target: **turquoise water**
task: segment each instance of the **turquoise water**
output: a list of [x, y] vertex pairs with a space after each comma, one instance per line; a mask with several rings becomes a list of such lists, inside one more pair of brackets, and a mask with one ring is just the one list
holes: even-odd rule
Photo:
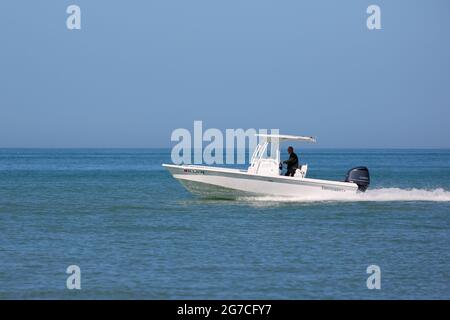
[[[300, 158], [309, 164], [309, 177], [336, 179], [341, 180], [351, 166], [366, 165], [371, 169], [372, 187], [364, 196], [342, 199], [327, 199], [303, 202], [265, 197], [243, 198], [233, 201], [199, 199], [190, 195], [161, 167], [161, 163], [170, 163], [170, 150], [162, 149], [133, 150], [129, 149], [60, 149], [0, 149], [0, 298], [40, 299], [55, 298], [86, 298], [90, 299], [119, 298], [172, 299], [181, 298], [294, 299], [401, 298], [450, 299], [450, 150], [306, 150]], [[66, 290], [66, 267], [75, 264], [81, 267], [81, 290]], [[366, 269], [371, 263], [381, 267], [381, 290], [369, 290], [366, 286]]]

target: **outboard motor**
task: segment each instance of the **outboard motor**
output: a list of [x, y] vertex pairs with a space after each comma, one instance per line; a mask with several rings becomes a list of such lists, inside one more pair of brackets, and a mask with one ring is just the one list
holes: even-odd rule
[[369, 171], [367, 167], [356, 167], [349, 170], [346, 177], [345, 182], [349, 182], [356, 183], [358, 186], [358, 190], [362, 192], [366, 191], [370, 183], [370, 178]]

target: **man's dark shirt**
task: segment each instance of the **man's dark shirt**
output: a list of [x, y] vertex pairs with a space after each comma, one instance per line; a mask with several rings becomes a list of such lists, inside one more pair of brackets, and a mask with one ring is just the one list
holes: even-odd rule
[[298, 167], [299, 163], [297, 155], [293, 152], [292, 152], [288, 160], [283, 161], [283, 163], [287, 164], [287, 171], [290, 172], [295, 171]]

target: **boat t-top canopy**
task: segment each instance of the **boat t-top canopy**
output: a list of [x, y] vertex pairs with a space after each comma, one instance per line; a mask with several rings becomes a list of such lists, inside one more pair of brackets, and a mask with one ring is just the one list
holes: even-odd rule
[[316, 143], [316, 139], [314, 137], [304, 136], [285, 135], [275, 134], [256, 134], [256, 136], [264, 138], [268, 141], [266, 142], [272, 142], [273, 140], [276, 142], [280, 142], [292, 140], [290, 141], [303, 141]]

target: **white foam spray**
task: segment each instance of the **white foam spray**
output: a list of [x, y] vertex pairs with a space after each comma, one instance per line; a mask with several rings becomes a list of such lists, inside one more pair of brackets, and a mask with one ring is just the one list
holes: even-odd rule
[[260, 202], [318, 202], [322, 201], [345, 202], [359, 202], [364, 201], [369, 202], [373, 201], [384, 202], [401, 201], [408, 202], [419, 201], [442, 202], [446, 202], [450, 201], [450, 192], [441, 188], [433, 189], [432, 190], [422, 189], [379, 188], [369, 190], [364, 193], [342, 193], [330, 191], [323, 191], [313, 195], [293, 197], [264, 196], [243, 197], [238, 199], [242, 200]]

